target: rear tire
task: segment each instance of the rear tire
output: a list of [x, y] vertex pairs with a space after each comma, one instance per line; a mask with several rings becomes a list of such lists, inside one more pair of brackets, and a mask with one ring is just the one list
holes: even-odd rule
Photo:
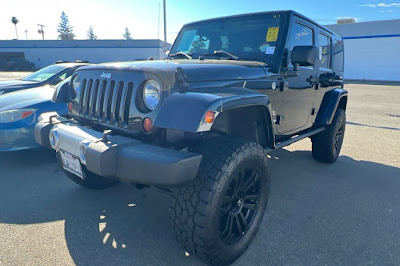
[[322, 132], [312, 137], [312, 154], [314, 159], [318, 161], [329, 163], [333, 163], [338, 159], [343, 142], [344, 138], [346, 122], [346, 115], [345, 110], [341, 109], [337, 109], [333, 120], [331, 124]]
[[95, 190], [104, 189], [110, 187], [114, 185], [118, 182], [114, 180], [105, 178], [88, 171], [84, 165], [82, 165], [82, 169], [83, 179], [63, 169], [60, 156], [57, 152], [57, 158], [60, 165], [60, 166], [67, 177], [75, 183], [87, 189], [91, 189]]
[[241, 139], [229, 137], [220, 137], [203, 144], [198, 150], [203, 156], [202, 161], [195, 180], [191, 183], [174, 190], [174, 201], [170, 213], [172, 225], [176, 233], [178, 241], [187, 252], [197, 257], [203, 262], [214, 265], [227, 265], [233, 262], [247, 249], [254, 237], [262, 220], [268, 201], [270, 185], [270, 175], [267, 158], [263, 148], [255, 143], [250, 143]]

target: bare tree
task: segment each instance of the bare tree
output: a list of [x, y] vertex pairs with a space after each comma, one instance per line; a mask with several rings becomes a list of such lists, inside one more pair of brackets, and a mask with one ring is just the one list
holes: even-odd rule
[[132, 40], [133, 39], [130, 32], [129, 31], [127, 27], [125, 29], [125, 34], [124, 32], [123, 37], [127, 40]]
[[87, 32], [87, 38], [90, 40], [97, 40], [97, 35], [95, 35], [94, 31], [92, 26], [90, 26]]
[[11, 21], [14, 25], [15, 26], [16, 36], [18, 40], [18, 36], [17, 25], [19, 22], [19, 21], [14, 15], [11, 19]]

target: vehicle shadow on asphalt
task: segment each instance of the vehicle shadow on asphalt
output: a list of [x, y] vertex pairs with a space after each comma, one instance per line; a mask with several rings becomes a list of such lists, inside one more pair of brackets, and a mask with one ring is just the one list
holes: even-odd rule
[[[341, 156], [336, 164], [326, 164], [314, 162], [309, 151], [293, 151], [281, 150], [273, 153], [271, 158], [272, 184], [269, 205], [258, 234], [248, 250], [235, 264], [240, 265], [291, 264], [296, 261], [302, 264], [315, 263], [327, 264], [360, 263], [364, 264], [371, 260], [386, 262], [395, 262], [386, 260], [388, 254], [382, 251], [382, 245], [380, 241], [386, 237], [386, 232], [400, 236], [399, 224], [400, 202], [398, 189], [400, 185], [400, 168], [364, 161], [358, 161], [346, 156]], [[37, 179], [14, 175], [3, 176], [0, 180], [0, 223], [29, 224], [65, 220], [65, 238], [71, 257], [77, 265], [117, 264], [122, 265], [195, 265], [200, 263], [191, 256], [186, 256], [176, 241], [174, 233], [169, 223], [168, 209], [172, 199], [168, 196], [150, 189], [142, 190], [122, 184], [106, 190], [92, 191], [81, 188], [71, 182], [59, 171], [51, 175], [44, 175]], [[392, 243], [390, 239], [385, 239], [386, 248], [393, 250], [400, 250], [397, 241]], [[33, 159], [45, 164], [52, 163], [54, 159], [45, 157]], [[17, 191], [7, 194], [4, 187], [10, 184]], [[385, 256], [383, 260], [376, 260], [378, 255]], [[29, 154], [14, 159], [29, 158]], [[382, 198], [382, 192], [392, 196]], [[372, 203], [374, 214], [368, 209]], [[360, 249], [361, 242], [364, 247]]]

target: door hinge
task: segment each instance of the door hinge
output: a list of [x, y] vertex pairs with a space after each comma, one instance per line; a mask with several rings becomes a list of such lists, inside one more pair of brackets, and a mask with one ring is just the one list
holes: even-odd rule
[[316, 112], [316, 109], [314, 108], [312, 108], [311, 113], [312, 116], [314, 116]]
[[283, 120], [283, 117], [281, 115], [277, 115], [275, 120], [275, 124], [280, 125], [282, 120]]

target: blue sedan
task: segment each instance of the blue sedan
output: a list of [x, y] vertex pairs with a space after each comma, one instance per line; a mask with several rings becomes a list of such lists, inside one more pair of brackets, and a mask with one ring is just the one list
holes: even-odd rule
[[70, 81], [69, 77], [62, 82], [53, 87], [48, 85], [41, 87], [13, 92], [0, 96], [0, 151], [11, 151], [35, 148], [40, 146], [35, 142], [34, 131], [33, 130], [38, 118], [41, 114], [46, 112], [55, 111], [61, 115], [64, 115], [68, 113], [67, 104], [56, 104], [51, 101], [53, 95], [57, 88]]

